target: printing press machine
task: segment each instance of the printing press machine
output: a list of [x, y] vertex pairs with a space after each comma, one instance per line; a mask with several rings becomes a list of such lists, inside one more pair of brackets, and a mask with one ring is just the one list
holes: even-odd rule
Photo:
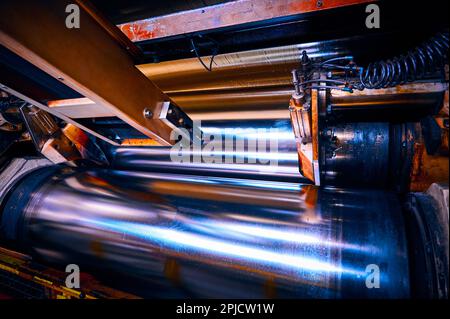
[[[175, 0], [159, 3], [140, 0], [67, 0], [0, 1], [0, 299], [21, 298], [232, 298], [371, 299], [448, 298], [449, 219], [449, 179], [448, 2], [424, 6], [398, 1], [336, 0], [305, 1], [295, 0]], [[80, 271], [79, 286], [66, 284], [72, 266]]]

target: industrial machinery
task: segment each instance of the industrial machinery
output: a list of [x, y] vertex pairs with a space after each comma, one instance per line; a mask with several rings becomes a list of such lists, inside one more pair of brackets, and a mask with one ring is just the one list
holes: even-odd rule
[[145, 1], [43, 0], [39, 1], [0, 1], [0, 298], [333, 298], [448, 298], [449, 221], [448, 177], [449, 159], [448, 54], [449, 48], [448, 3], [426, 7], [394, 1], [340, 0], [302, 1], [294, 0], [170, 1], [170, 5]]

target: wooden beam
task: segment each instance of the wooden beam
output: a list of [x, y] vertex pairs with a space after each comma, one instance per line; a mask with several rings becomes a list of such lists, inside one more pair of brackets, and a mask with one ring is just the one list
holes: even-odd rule
[[[67, 17], [66, 6], [74, 2], [66, 0], [43, 0], [39, 1], [29, 0], [18, 1], [12, 0], [1, 0], [0, 5], [0, 43], [18, 55], [64, 83], [97, 104], [105, 107], [118, 117], [146, 135], [166, 146], [175, 143], [169, 139], [172, 128], [159, 118], [160, 111], [164, 103], [171, 100], [136, 68], [130, 55], [90, 15], [80, 8], [80, 28], [67, 28], [65, 23]], [[143, 116], [146, 109], [147, 116]]]

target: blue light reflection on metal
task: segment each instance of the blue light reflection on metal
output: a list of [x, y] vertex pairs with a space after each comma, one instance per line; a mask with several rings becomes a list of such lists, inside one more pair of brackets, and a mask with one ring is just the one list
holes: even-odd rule
[[[112, 271], [118, 276], [125, 277], [128, 289], [132, 289], [131, 278], [137, 278], [141, 285], [149, 288], [138, 292], [144, 296], [200, 297], [266, 297], [264, 286], [273, 280], [278, 297], [324, 298], [407, 297], [409, 293], [408, 271], [405, 236], [398, 202], [391, 194], [377, 191], [351, 191], [334, 188], [321, 189], [308, 185], [189, 175], [71, 168], [62, 167], [55, 171], [54, 179], [43, 179], [38, 189], [32, 190], [25, 211], [10, 211], [6, 214], [23, 214], [24, 223], [14, 239], [33, 249], [40, 258], [65, 264], [74, 263], [95, 269], [99, 272]], [[365, 285], [365, 269], [368, 264], [378, 264], [381, 269], [381, 289], [368, 289]], [[165, 265], [170, 261], [177, 264], [178, 277], [176, 285], [166, 276]], [[35, 171], [27, 179], [39, 179], [40, 171]], [[24, 191], [17, 187], [18, 194]]]

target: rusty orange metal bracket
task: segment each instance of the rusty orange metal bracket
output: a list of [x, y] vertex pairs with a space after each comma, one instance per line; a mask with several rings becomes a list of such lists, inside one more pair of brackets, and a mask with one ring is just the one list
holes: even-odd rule
[[212, 6], [146, 19], [117, 25], [127, 37], [134, 42], [154, 39], [201, 31], [226, 27], [253, 22], [282, 17], [338, 8], [348, 6], [366, 3], [375, 1], [365, 0], [309, 0], [305, 1], [293, 0], [238, 0]]

